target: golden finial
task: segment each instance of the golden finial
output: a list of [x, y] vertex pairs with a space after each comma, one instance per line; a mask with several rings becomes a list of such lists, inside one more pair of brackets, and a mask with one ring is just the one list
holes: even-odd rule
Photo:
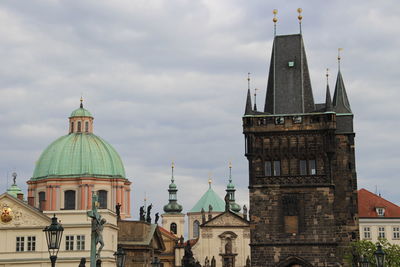
[[232, 162], [230, 160], [229, 164], [229, 168], [232, 168]]
[[303, 18], [301, 14], [302, 13], [302, 9], [300, 8], [297, 9], [298, 14], [299, 26], [300, 30], [300, 34], [302, 34], [302, 29], [301, 25], [302, 19]]
[[277, 17], [278, 10], [277, 9], [273, 9], [273, 13], [274, 17], [273, 16], [274, 28], [274, 37], [276, 34], [276, 24], [278, 20]]
[[175, 165], [174, 161], [172, 161], [171, 166], [172, 169], [174, 169]]
[[209, 188], [211, 188], [212, 180], [211, 175], [211, 171], [209, 174], [208, 182], [209, 184]]
[[299, 15], [298, 16], [298, 20], [301, 21], [303, 17], [302, 18], [301, 12], [302, 14], [302, 8], [298, 8], [297, 11]]
[[83, 108], [83, 96], [81, 96], [80, 101], [80, 108]]

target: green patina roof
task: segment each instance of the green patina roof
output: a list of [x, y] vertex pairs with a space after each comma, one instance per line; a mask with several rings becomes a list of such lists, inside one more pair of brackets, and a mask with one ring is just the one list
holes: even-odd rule
[[22, 190], [15, 184], [13, 184], [8, 190], [7, 188], [7, 193], [11, 195], [16, 198], [17, 198], [18, 193], [19, 194], [23, 194]]
[[73, 117], [93, 117], [91, 113], [86, 109], [82, 107], [79, 108], [75, 110], [71, 113], [70, 118]]
[[209, 205], [211, 205], [213, 209], [213, 211], [217, 212], [221, 212], [225, 211], [225, 202], [212, 190], [211, 185], [210, 187], [206, 192], [195, 205], [189, 212], [199, 212], [203, 209], [206, 211], [210, 210], [209, 209]]
[[48, 146], [42, 154], [37, 162], [33, 175], [32, 180], [36, 180], [46, 178], [58, 178], [81, 177], [95, 177], [116, 178], [120, 177], [125, 178], [125, 170], [121, 158], [113, 147], [100, 137], [90, 133], [73, 133], [61, 137]]

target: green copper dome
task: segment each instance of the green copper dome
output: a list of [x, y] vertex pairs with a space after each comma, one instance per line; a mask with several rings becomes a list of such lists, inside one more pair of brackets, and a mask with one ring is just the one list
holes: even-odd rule
[[7, 193], [11, 195], [16, 198], [17, 198], [18, 194], [23, 194], [22, 190], [15, 184], [13, 184], [8, 190], [7, 188]]
[[224, 212], [225, 210], [225, 203], [213, 190], [210, 185], [209, 189], [206, 192], [195, 205], [189, 212], [199, 212], [203, 209], [208, 212], [210, 204], [212, 207], [212, 211], [215, 212]]
[[71, 113], [70, 118], [75, 117], [93, 117], [91, 113], [81, 105], [81, 107], [75, 110]]
[[113, 147], [101, 138], [91, 133], [70, 133], [69, 135], [63, 136], [58, 139], [48, 146], [37, 161], [32, 180], [47, 178], [89, 177], [125, 178], [125, 172], [123, 164], [120, 157]]

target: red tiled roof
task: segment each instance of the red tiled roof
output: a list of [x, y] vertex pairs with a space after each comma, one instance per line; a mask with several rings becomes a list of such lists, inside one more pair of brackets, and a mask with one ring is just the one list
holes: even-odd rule
[[178, 237], [171, 232], [164, 228], [160, 226], [157, 227], [159, 228], [161, 232], [165, 233], [166, 235], [173, 239], [178, 239]]
[[400, 207], [389, 201], [365, 189], [359, 189], [358, 192], [358, 210], [360, 218], [373, 218], [382, 217], [377, 215], [376, 210], [377, 207], [386, 209], [383, 217], [388, 218], [400, 218]]

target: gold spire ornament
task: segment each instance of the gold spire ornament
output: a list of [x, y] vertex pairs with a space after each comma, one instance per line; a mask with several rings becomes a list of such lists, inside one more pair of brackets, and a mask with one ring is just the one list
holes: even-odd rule
[[302, 8], [298, 8], [297, 10], [298, 14], [299, 26], [300, 30], [300, 34], [302, 34], [302, 29], [301, 25], [303, 17], [302, 16]]
[[274, 28], [274, 36], [276, 36], [276, 24], [278, 20], [277, 15], [278, 11], [277, 9], [273, 9], [273, 13], [274, 17], [273, 16]]

